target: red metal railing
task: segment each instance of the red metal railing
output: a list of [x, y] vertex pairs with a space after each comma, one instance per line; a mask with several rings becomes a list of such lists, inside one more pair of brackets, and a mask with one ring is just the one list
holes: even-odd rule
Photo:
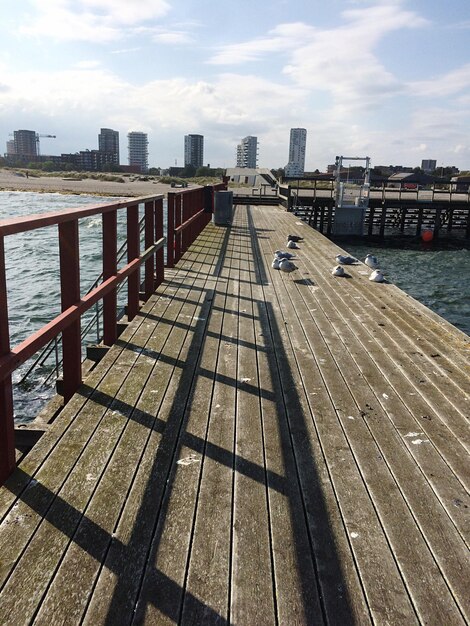
[[168, 192], [168, 221], [167, 244], [167, 266], [172, 267], [177, 263], [205, 226], [211, 219], [214, 206], [215, 191], [226, 190], [228, 183], [224, 182], [213, 186], [195, 189], [187, 189], [180, 192]]
[[[103, 343], [110, 346], [117, 339], [117, 286], [127, 278], [127, 318], [132, 321], [140, 308], [141, 286], [140, 267], [144, 266], [143, 299], [147, 300], [164, 278], [164, 214], [163, 195], [138, 198], [58, 212], [0, 221], [0, 485], [15, 467], [12, 373], [52, 339], [62, 333], [63, 351], [63, 395], [66, 403], [82, 382], [81, 356], [82, 352], [80, 327], [82, 315], [99, 300], [103, 300]], [[4, 240], [6, 236], [57, 225], [58, 230], [61, 295], [61, 314], [12, 349], [10, 344]], [[211, 219], [215, 190], [227, 188], [223, 184], [169, 193], [167, 216], [167, 266], [173, 267]], [[80, 219], [101, 214], [103, 231], [102, 244], [103, 280], [84, 296], [80, 295], [79, 232], [78, 224]], [[125, 209], [127, 222], [127, 263], [118, 271], [117, 250], [117, 214]], [[144, 204], [144, 251], [140, 252], [139, 204]]]

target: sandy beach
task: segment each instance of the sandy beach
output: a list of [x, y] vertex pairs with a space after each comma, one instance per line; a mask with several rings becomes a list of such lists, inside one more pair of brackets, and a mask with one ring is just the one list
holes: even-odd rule
[[9, 191], [56, 192], [67, 194], [85, 194], [105, 196], [140, 197], [167, 193], [171, 188], [169, 184], [157, 183], [151, 180], [147, 181], [136, 180], [132, 181], [126, 177], [124, 183], [96, 180], [89, 178], [81, 180], [67, 180], [65, 176], [43, 176], [26, 178], [10, 170], [0, 169], [0, 191]]

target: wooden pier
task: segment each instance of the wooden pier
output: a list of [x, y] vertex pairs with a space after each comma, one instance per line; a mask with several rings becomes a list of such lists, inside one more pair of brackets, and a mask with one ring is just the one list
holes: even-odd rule
[[[364, 237], [383, 238], [388, 235], [404, 234], [419, 238], [424, 230], [431, 230], [434, 240], [443, 235], [470, 239], [470, 192], [443, 191], [435, 188], [422, 190], [384, 188], [372, 188], [364, 220]], [[335, 197], [334, 188], [324, 189], [325, 183], [314, 181], [315, 187], [293, 189], [289, 186], [280, 186], [278, 198], [280, 204], [297, 215], [318, 231], [328, 236], [333, 233], [335, 216]], [[261, 197], [255, 201], [260, 204], [266, 199]], [[250, 199], [246, 196], [243, 203], [250, 203]]]
[[[456, 625], [470, 622], [469, 494], [470, 338], [392, 285], [371, 283], [365, 265], [351, 266], [345, 279], [331, 276], [338, 247], [290, 213], [276, 207], [237, 206], [231, 228], [208, 224], [164, 279], [108, 353], [84, 381], [54, 423], [0, 489], [0, 624], [43, 624], [193, 624], [282, 625], [301, 624]], [[297, 270], [288, 276], [271, 268], [273, 251], [284, 246], [288, 232], [304, 236], [296, 257]]]

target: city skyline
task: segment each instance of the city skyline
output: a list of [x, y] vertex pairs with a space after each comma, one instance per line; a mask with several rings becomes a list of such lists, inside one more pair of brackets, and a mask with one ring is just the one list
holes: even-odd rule
[[149, 136], [149, 166], [162, 167], [185, 162], [181, 128], [205, 136], [205, 161], [224, 168], [234, 164], [234, 148], [243, 136], [256, 135], [259, 140], [259, 167], [282, 167], [287, 163], [289, 128], [306, 127], [310, 140], [306, 155], [305, 170], [324, 169], [336, 154], [369, 155], [375, 164], [419, 165], [423, 159], [437, 159], [437, 166], [454, 166], [470, 170], [470, 70], [469, 47], [470, 13], [467, 0], [450, 0], [444, 5], [437, 0], [335, 0], [313, 8], [304, 0], [272, 0], [269, 12], [255, 3], [242, 3], [238, 11], [228, 12], [224, 6], [181, 0], [177, 6], [169, 0], [143, 0], [133, 9], [123, 0], [26, 0], [22, 3], [4, 0], [0, 30], [0, 140], [5, 147], [9, 134], [19, 127], [57, 136], [54, 141], [41, 143], [42, 153], [61, 154], [95, 145], [96, 128], [116, 128], [121, 136], [121, 153], [125, 152], [124, 138], [129, 131], [141, 131]]

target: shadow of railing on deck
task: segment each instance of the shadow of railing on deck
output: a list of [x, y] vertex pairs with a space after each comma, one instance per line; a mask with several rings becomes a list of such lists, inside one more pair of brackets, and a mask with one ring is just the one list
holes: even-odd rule
[[[282, 393], [274, 393], [243, 383], [243, 390], [275, 404], [286, 476], [281, 476], [266, 467], [235, 456], [233, 450], [225, 449], [186, 431], [187, 422], [194, 400], [195, 385], [199, 377], [208, 377], [221, 384], [237, 388], [241, 385], [234, 377], [218, 375], [214, 365], [214, 371], [201, 368], [200, 360], [211, 314], [216, 308], [211, 299], [202, 301], [197, 323], [192, 327], [177, 321], [178, 327], [193, 333], [187, 359], [173, 358], [131, 343], [122, 342], [125, 347], [155, 360], [154, 368], [163, 362], [180, 370], [181, 374], [166, 421], [143, 411], [97, 391], [92, 392], [91, 399], [112, 410], [117, 410], [150, 430], [161, 434], [161, 438], [128, 542], [124, 544], [90, 520], [86, 512], [79, 511], [37, 482], [34, 489], [26, 489], [17, 495], [34, 509], [38, 502], [54, 501], [54, 509], [41, 510], [41, 515], [97, 560], [103, 561], [117, 581], [105, 621], [109, 625], [120, 623], [124, 615], [132, 616], [137, 606], [141, 619], [147, 603], [153, 604], [157, 609], [176, 623], [181, 620], [184, 605], [207, 624], [230, 624], [230, 599], [227, 595], [226, 617], [189, 592], [185, 583], [181, 586], [153, 565], [159, 548], [167, 517], [180, 450], [184, 446], [219, 463], [242, 473], [251, 479], [283, 494], [288, 500], [306, 623], [335, 620], [324, 601], [335, 599], [336, 623], [350, 623], [347, 592], [328, 519], [328, 514], [308, 437], [307, 420], [313, 419], [304, 410], [272, 305], [260, 299], [253, 301], [254, 310], [262, 329], [265, 347], [245, 343], [251, 350], [267, 350], [270, 376], [273, 389], [280, 389]], [[252, 220], [247, 228], [237, 226], [238, 235], [250, 241], [246, 249], [257, 260], [254, 284], [264, 286], [268, 284]], [[220, 275], [225, 258], [229, 233], [228, 229], [221, 251], [216, 276]], [[318, 567], [317, 556], [320, 543], [321, 552], [328, 553], [328, 560]], [[140, 547], [145, 537], [149, 547], [144, 555]], [[89, 398], [91, 389], [82, 388], [80, 392]], [[44, 493], [39, 498], [30, 496], [39, 490]], [[152, 588], [152, 593], [143, 592], [144, 576], [146, 589]], [[141, 577], [136, 577], [136, 570], [141, 571]], [[218, 290], [208, 290], [213, 295]]]

